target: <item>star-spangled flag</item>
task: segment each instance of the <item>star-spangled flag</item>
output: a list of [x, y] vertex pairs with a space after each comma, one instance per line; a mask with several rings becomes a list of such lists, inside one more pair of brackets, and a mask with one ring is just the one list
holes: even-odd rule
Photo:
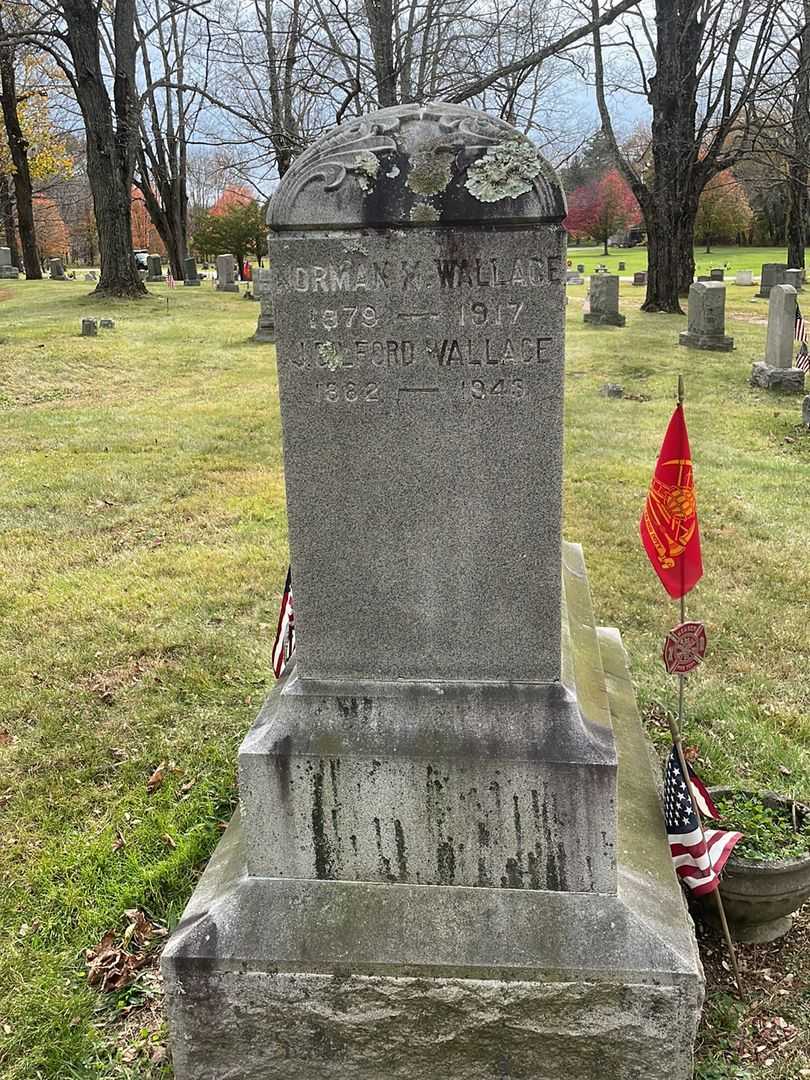
[[293, 604], [291, 585], [291, 569], [288, 569], [280, 609], [276, 634], [272, 652], [272, 663], [274, 674], [277, 679], [281, 678], [293, 654], [295, 647], [295, 628]]
[[[688, 787], [681, 768], [676, 749], [672, 747], [667, 763], [664, 790], [665, 815], [669, 846], [677, 874], [684, 884], [696, 895], [703, 895], [716, 889], [719, 884], [719, 876], [733, 848], [742, 837], [742, 833], [703, 828], [693, 808]], [[688, 764], [689, 780], [701, 811], [713, 818], [717, 818], [717, 811], [703, 784]]]
[[807, 326], [798, 306], [798, 304], [796, 309], [794, 338], [800, 345], [795, 363], [795, 367], [806, 372], [810, 371], [810, 355], [807, 344]]

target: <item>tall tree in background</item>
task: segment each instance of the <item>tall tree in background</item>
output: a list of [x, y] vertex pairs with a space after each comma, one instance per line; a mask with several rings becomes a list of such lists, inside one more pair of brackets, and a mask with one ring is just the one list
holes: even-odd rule
[[805, 251], [808, 239], [808, 182], [810, 178], [810, 0], [801, 0], [801, 22], [795, 53], [796, 63], [791, 106], [790, 134], [792, 143], [789, 156], [788, 175], [787, 259], [788, 267], [805, 268]]
[[[693, 236], [700, 195], [710, 178], [730, 167], [756, 143], [758, 114], [752, 107], [784, 43], [773, 40], [776, 20], [787, 0], [700, 0], [691, 4], [676, 0], [655, 0], [654, 24], [640, 8], [636, 17], [641, 26], [641, 41], [631, 21], [625, 26], [627, 51], [638, 59], [640, 84], [652, 111], [651, 172], [645, 177], [621, 151], [609, 107], [603, 36], [599, 28], [593, 34], [596, 95], [603, 130], [609, 141], [617, 163], [639, 202], [644, 218], [648, 241], [648, 280], [644, 311], [681, 312], [679, 297], [687, 292], [694, 275]], [[594, 15], [598, 10], [598, 0], [592, 0]]]
[[710, 252], [712, 243], [718, 241], [733, 241], [749, 229], [753, 217], [751, 208], [743, 188], [729, 169], [710, 178], [701, 195], [695, 222], [695, 240], [705, 245], [706, 253]]
[[618, 170], [614, 168], [598, 179], [575, 190], [569, 197], [569, 213], [562, 225], [571, 233], [578, 236], [588, 236], [602, 244], [607, 256], [609, 238], [639, 222], [641, 216], [639, 207], [631, 189]]

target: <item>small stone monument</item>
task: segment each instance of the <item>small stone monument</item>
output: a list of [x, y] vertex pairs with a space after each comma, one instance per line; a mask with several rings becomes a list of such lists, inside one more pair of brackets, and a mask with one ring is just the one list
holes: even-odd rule
[[573, 285], [582, 285], [584, 282], [582, 275], [578, 272], [566, 271], [566, 284]]
[[632, 285], [635, 286], [646, 286], [647, 282], [647, 271], [638, 271], [634, 273]]
[[803, 270], [800, 268], [790, 268], [785, 271], [785, 283], [793, 287], [797, 293], [803, 290], [802, 284], [803, 280]]
[[751, 286], [754, 284], [753, 279], [753, 272], [750, 270], [740, 270], [736, 272], [735, 279], [735, 284], [738, 286]]
[[271, 202], [271, 251], [296, 637], [295, 663], [274, 690], [239, 751], [240, 806], [162, 957], [176, 1080], [446, 1079], [452, 1077], [603, 1078], [688, 1080], [703, 983], [696, 943], [670, 858], [656, 786], [618, 631], [595, 626], [581, 548], [561, 543], [565, 202], [558, 179], [531, 142], [506, 123], [465, 107], [437, 102], [396, 107], [350, 120], [312, 144], [287, 171]]
[[810, 428], [810, 394], [802, 400], [802, 422], [805, 427]]
[[51, 258], [49, 261], [50, 275], [50, 279], [56, 281], [65, 281], [67, 280], [63, 264], [61, 258]]
[[622, 272], [626, 270], [626, 263], [622, 261], [621, 260], [618, 264], [618, 272]]
[[161, 282], [165, 280], [162, 271], [162, 262], [160, 254], [149, 254], [147, 257], [147, 270], [146, 283], [153, 283]]
[[223, 254], [217, 256], [217, 282], [216, 287], [217, 291], [234, 292], [239, 292], [239, 287], [234, 278], [234, 259], [232, 254]]
[[679, 333], [679, 344], [690, 348], [711, 351], [731, 351], [734, 347], [733, 338], [725, 336], [725, 283], [713, 281], [698, 281], [690, 286], [688, 298], [688, 326], [686, 331]]
[[605, 273], [599, 273], [591, 276], [590, 283], [590, 311], [584, 313], [582, 320], [586, 323], [602, 325], [624, 326], [626, 321], [625, 316], [619, 314], [619, 276]]
[[186, 257], [184, 260], [184, 286], [193, 287], [201, 285], [201, 280], [199, 276], [195, 259], [192, 257]]
[[805, 372], [793, 366], [796, 307], [796, 290], [790, 285], [778, 284], [771, 286], [769, 301], [765, 359], [753, 364], [750, 383], [754, 386], [796, 393], [804, 392]]
[[257, 268], [253, 273], [253, 289], [255, 297], [260, 303], [260, 309], [257, 326], [253, 339], [258, 342], [271, 342], [275, 341], [273, 302], [271, 287], [272, 283], [272, 275], [271, 270], [264, 268]]
[[0, 279], [8, 279], [10, 280], [19, 278], [19, 269], [11, 264], [11, 249], [8, 247], [0, 247]]
[[81, 321], [81, 336], [97, 336], [98, 332], [98, 320], [95, 318], [87, 317], [83, 317]]
[[578, 273], [580, 274], [584, 274], [585, 270], [585, 265], [583, 264], [577, 264], [576, 268]]
[[785, 283], [785, 273], [787, 268], [785, 264], [768, 263], [762, 265], [760, 279], [760, 287], [759, 292], [755, 295], [759, 298], [769, 298], [772, 285]]
[[724, 282], [724, 268], [712, 268], [710, 271], [710, 280], [715, 281]]
[[114, 329], [115, 323], [113, 319], [107, 318], [100, 318], [99, 324], [101, 329]]

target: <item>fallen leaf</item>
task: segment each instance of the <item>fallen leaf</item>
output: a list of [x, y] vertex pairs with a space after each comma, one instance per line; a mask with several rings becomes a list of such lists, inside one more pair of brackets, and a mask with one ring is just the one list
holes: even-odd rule
[[166, 761], [160, 763], [151, 775], [147, 782], [147, 792], [150, 794], [154, 793], [162, 784], [165, 778], [167, 767]]
[[0, 729], [0, 746], [5, 746], [9, 745], [14, 741], [11, 735], [6, 729]]
[[112, 849], [114, 852], [120, 850], [124, 847], [126, 842], [120, 831], [116, 831], [116, 837], [112, 845]]
[[177, 848], [177, 844], [175, 840], [168, 834], [164, 834], [161, 838], [164, 843], [168, 847], [173, 850]]
[[196, 778], [192, 778], [180, 786], [177, 793], [177, 797], [181, 798], [189, 792], [193, 788], [196, 783]]

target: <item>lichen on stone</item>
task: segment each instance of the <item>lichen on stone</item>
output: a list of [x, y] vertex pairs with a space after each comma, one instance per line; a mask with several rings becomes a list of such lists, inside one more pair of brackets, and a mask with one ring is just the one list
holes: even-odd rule
[[356, 155], [352, 169], [356, 176], [357, 181], [362, 190], [366, 191], [370, 190], [379, 173], [380, 164], [378, 158], [370, 151], [361, 151]]
[[411, 221], [419, 223], [426, 223], [438, 221], [440, 218], [440, 211], [430, 204], [426, 203], [417, 203], [412, 208], [410, 214]]
[[532, 187], [532, 182], [543, 169], [543, 160], [534, 145], [527, 139], [513, 138], [505, 142], [489, 147], [484, 155], [469, 167], [465, 188], [481, 202], [495, 202], [505, 198], [515, 198], [530, 191]]
[[328, 341], [318, 344], [318, 351], [321, 360], [330, 371], [334, 372], [343, 366], [343, 358], [332, 341]]
[[452, 177], [453, 151], [443, 145], [434, 149], [429, 147], [414, 156], [411, 160], [409, 174], [406, 182], [408, 187], [417, 194], [426, 195], [438, 194], [446, 189]]

